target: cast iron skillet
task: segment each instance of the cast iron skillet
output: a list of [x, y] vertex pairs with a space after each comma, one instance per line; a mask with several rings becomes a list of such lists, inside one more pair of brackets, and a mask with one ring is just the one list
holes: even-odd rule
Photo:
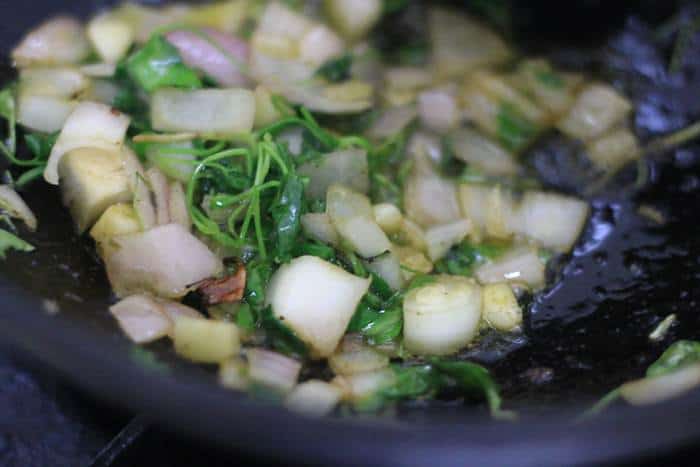
[[[45, 363], [85, 390], [135, 412], [145, 412], [167, 427], [225, 447], [294, 462], [373, 466], [390, 465], [568, 465], [610, 461], [656, 454], [700, 439], [700, 392], [644, 410], [617, 405], [588, 423], [574, 425], [572, 418], [595, 399], [627, 379], [638, 377], [673, 339], [700, 338], [697, 279], [700, 275], [700, 227], [696, 215], [700, 194], [700, 146], [689, 145], [650, 162], [649, 185], [640, 191], [629, 190], [634, 173], [622, 174], [605, 192], [592, 197], [593, 217], [571, 258], [563, 258], [551, 272], [557, 279], [554, 285], [535, 299], [522, 337], [492, 339], [465, 355], [487, 364], [503, 386], [507, 407], [523, 411], [520, 423], [491, 422], [483, 407], [455, 401], [401, 406], [397, 417], [308, 419], [215, 386], [211, 371], [178, 360], [164, 343], [148, 347], [147, 352], [136, 349], [122, 336], [106, 309], [112, 298], [104, 273], [87, 240], [77, 238], [56, 191], [39, 183], [24, 194], [41, 219], [37, 234], [21, 233], [38, 247], [34, 254], [11, 254], [0, 266], [0, 341]], [[666, 72], [671, 37], [657, 37], [636, 12], [592, 50], [569, 46], [542, 51], [570, 68], [597, 69], [626, 91], [636, 102], [635, 128], [642, 140], [683, 127], [700, 116], [700, 47], [690, 48], [684, 72], [672, 76]], [[581, 181], [569, 174], [582, 172], [578, 147], [551, 134], [527, 156], [548, 186], [575, 192]], [[0, 17], [4, 18], [0, 38], [5, 53], [29, 27], [59, 10], [85, 16], [102, 5], [99, 1], [82, 0], [63, 4], [47, 1], [0, 5]], [[680, 320], [662, 343], [651, 344], [646, 337], [656, 324], [672, 311]], [[669, 219], [662, 227], [638, 215], [631, 199], [655, 206]], [[45, 313], [44, 299], [56, 300], [62, 311], [56, 315]]]

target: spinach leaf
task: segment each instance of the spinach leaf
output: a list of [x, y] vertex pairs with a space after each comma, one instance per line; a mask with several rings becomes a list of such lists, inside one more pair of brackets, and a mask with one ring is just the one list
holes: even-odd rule
[[271, 307], [267, 307], [262, 310], [261, 317], [261, 326], [265, 331], [269, 344], [278, 351], [287, 355], [303, 357], [307, 355], [308, 351], [306, 346], [293, 331], [275, 316]]
[[389, 387], [381, 391], [382, 396], [386, 398], [395, 400], [406, 399], [413, 399], [428, 395], [434, 395], [443, 384], [439, 374], [434, 369], [431, 365], [406, 366], [405, 367], [395, 366], [392, 368], [395, 374], [395, 379], [393, 384]]
[[383, 0], [383, 14], [393, 14], [399, 12], [409, 5], [409, 0]]
[[674, 343], [647, 369], [646, 376], [651, 377], [661, 376], [675, 371], [682, 367], [692, 364], [700, 362], [700, 341], [681, 340]]
[[301, 229], [301, 225], [300, 220], [303, 213], [304, 195], [304, 184], [302, 178], [294, 173], [291, 173], [284, 177], [283, 187], [278, 200], [271, 208], [272, 215], [274, 226], [274, 235], [275, 243], [274, 248], [276, 261], [280, 263], [288, 262], [292, 256], [292, 251], [294, 248]]
[[255, 310], [261, 310], [264, 306], [266, 297], [265, 292], [268, 283], [272, 274], [272, 267], [269, 263], [261, 261], [252, 261], [246, 265], [247, 278], [246, 283], [245, 298], [247, 303]]
[[474, 245], [467, 241], [465, 241], [449, 250], [446, 256], [435, 265], [437, 271], [444, 274], [471, 276], [475, 268], [489, 260], [495, 259], [501, 255], [507, 250], [508, 246], [504, 244], [490, 243], [485, 243], [478, 245]]
[[522, 114], [516, 107], [509, 103], [505, 103], [500, 106], [497, 117], [498, 131], [498, 138], [505, 147], [512, 151], [517, 151], [525, 147], [534, 137], [538, 130], [536, 126], [525, 117]]
[[56, 132], [49, 134], [34, 132], [27, 132], [24, 136], [25, 143], [27, 147], [37, 160], [47, 161], [51, 151], [58, 137], [59, 132]]
[[351, 74], [350, 74], [353, 61], [353, 58], [351, 54], [346, 54], [340, 57], [330, 59], [321, 65], [316, 72], [316, 75], [321, 77], [330, 82], [341, 82], [350, 78]]
[[312, 240], [307, 240], [296, 245], [293, 256], [297, 257], [307, 255], [315, 256], [331, 262], [335, 261], [336, 258], [335, 251], [332, 247]]
[[256, 319], [255, 314], [252, 309], [250, 305], [246, 303], [242, 303], [236, 312], [235, 317], [235, 321], [238, 327], [242, 329], [247, 332], [250, 332], [254, 330], [256, 326]]
[[540, 69], [533, 72], [537, 80], [544, 85], [553, 89], [561, 89], [564, 87], [565, 83], [561, 76], [555, 72], [551, 70], [544, 69]]
[[8, 251], [12, 249], [17, 251], [26, 252], [30, 252], [34, 250], [33, 246], [27, 242], [7, 231], [0, 229], [0, 259], [5, 259]]
[[152, 92], [162, 87], [176, 87], [193, 89], [202, 87], [202, 83], [196, 72], [184, 64], [176, 48], [161, 36], [154, 36], [139, 50], [134, 53], [127, 59], [125, 64], [126, 70], [131, 79], [147, 92]]
[[15, 93], [15, 84], [12, 83], [0, 91], [0, 117], [4, 118], [7, 122], [7, 137], [6, 141], [2, 143], [3, 151], [14, 153], [16, 146], [16, 108], [14, 95]]
[[455, 361], [433, 360], [432, 363], [435, 368], [444, 375], [452, 379], [454, 384], [462, 391], [480, 393], [484, 396], [487, 402], [492, 416], [499, 419], [513, 419], [515, 415], [513, 412], [505, 411], [501, 410], [502, 400], [499, 394], [499, 388], [489, 373], [488, 370], [481, 366], [470, 362], [462, 361]]

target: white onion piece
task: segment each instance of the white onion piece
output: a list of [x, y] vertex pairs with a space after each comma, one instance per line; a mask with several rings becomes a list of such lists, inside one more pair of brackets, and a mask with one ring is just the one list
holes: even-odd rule
[[403, 216], [399, 208], [390, 203], [381, 203], [373, 205], [374, 218], [377, 223], [385, 233], [390, 234], [396, 233], [402, 228]]
[[306, 63], [318, 67], [330, 59], [342, 55], [345, 49], [345, 42], [332, 30], [324, 25], [316, 25], [309, 30], [301, 39], [298, 46], [299, 50], [299, 58]]
[[182, 184], [177, 181], [170, 182], [168, 199], [169, 203], [169, 218], [173, 223], [177, 223], [189, 230], [191, 227], [192, 223], [187, 206], [186, 201], [185, 192]]
[[438, 74], [443, 77], [462, 77], [464, 73], [475, 69], [504, 62], [510, 57], [510, 52], [506, 44], [499, 36], [476, 20], [458, 11], [445, 9], [440, 7], [432, 7], [429, 13], [428, 23], [433, 50], [434, 64]]
[[106, 79], [96, 79], [92, 81], [92, 85], [89, 89], [86, 95], [87, 99], [109, 105], [114, 102], [120, 91], [120, 88], [113, 81]]
[[183, 317], [194, 319], [206, 320], [207, 318], [198, 311], [190, 307], [175, 301], [158, 298], [156, 298], [157, 303], [161, 306], [162, 312], [174, 322]]
[[146, 176], [152, 192], [156, 210], [156, 225], [164, 225], [170, 223], [169, 202], [169, 186], [166, 178], [161, 171], [154, 167], [150, 167], [146, 172]]
[[385, 70], [384, 75], [384, 80], [387, 87], [390, 88], [404, 90], [415, 90], [428, 87], [433, 81], [433, 77], [432, 72], [424, 68], [414, 67], [393, 67]]
[[641, 151], [636, 136], [627, 128], [620, 128], [610, 132], [587, 145], [587, 153], [592, 162], [600, 169], [612, 171], [626, 164], [626, 163], [639, 158], [641, 154]]
[[223, 387], [236, 390], [244, 390], [248, 388], [249, 382], [247, 374], [248, 370], [247, 363], [240, 358], [235, 358], [224, 361], [219, 367], [218, 380]]
[[440, 137], [434, 133], [421, 130], [414, 132], [409, 141], [407, 152], [414, 160], [414, 175], [428, 175], [433, 176], [437, 175], [435, 167], [441, 163], [443, 156], [443, 143]]
[[303, 150], [304, 138], [304, 129], [297, 127], [293, 127], [284, 130], [278, 134], [277, 140], [279, 143], [284, 144], [292, 155], [297, 156], [301, 155]]
[[359, 402], [366, 398], [371, 397], [383, 389], [392, 385], [396, 378], [394, 371], [388, 368], [368, 372], [359, 373], [351, 375], [338, 377], [332, 382], [343, 390], [343, 399], [348, 401]]
[[199, 33], [183, 30], [176, 30], [166, 34], [167, 41], [176, 47], [185, 64], [191, 67], [199, 69], [215, 80], [220, 85], [230, 87], [246, 86], [249, 82], [244, 73], [244, 68], [248, 60], [248, 45], [243, 41], [231, 35], [218, 31], [206, 30]]
[[492, 262], [483, 265], [478, 268], [475, 273], [478, 280], [483, 284], [506, 282], [523, 283], [528, 285], [533, 288], [541, 287], [544, 283], [545, 277], [544, 278], [545, 269], [544, 265], [537, 254], [536, 250], [525, 247], [520, 247], [512, 250], [506, 253]]
[[590, 210], [588, 203], [581, 200], [553, 193], [533, 192], [527, 192], [524, 197], [514, 219], [515, 230], [519, 233], [537, 241], [545, 247], [561, 252], [567, 252], [572, 248], [584, 227]]
[[523, 314], [511, 286], [506, 283], [496, 283], [487, 285], [482, 288], [483, 310], [483, 319], [496, 330], [504, 332], [510, 332], [517, 328], [522, 324]]
[[456, 276], [440, 276], [436, 282], [410, 291], [405, 298], [403, 307], [404, 321], [404, 343], [408, 351], [422, 355], [447, 355], [455, 352], [469, 344], [476, 336], [481, 315], [481, 291], [479, 286], [469, 279]]
[[340, 32], [343, 36], [351, 40], [356, 40], [361, 38], [370, 31], [373, 26], [378, 22], [382, 14], [383, 4], [380, 0], [325, 0], [325, 10], [331, 22]]
[[115, 74], [116, 70], [116, 65], [112, 63], [96, 63], [92, 64], [84, 65], [80, 67], [80, 72], [89, 77], [100, 78], [107, 78], [111, 77]]
[[442, 89], [432, 89], [422, 92], [418, 97], [418, 111], [422, 122], [427, 128], [440, 133], [445, 133], [454, 127], [458, 122], [460, 115], [456, 97], [449, 91]]
[[364, 344], [361, 337], [356, 335], [349, 335], [344, 338], [336, 352], [327, 359], [330, 367], [336, 375], [349, 375], [378, 370], [388, 367], [389, 363], [389, 357]]
[[380, 256], [364, 262], [367, 269], [377, 274], [389, 285], [392, 290], [399, 290], [403, 284], [403, 276], [399, 259], [397, 254], [392, 251], [388, 251]]
[[362, 279], [349, 273], [338, 267], [319, 258], [308, 256], [294, 258], [290, 263], [281, 266], [273, 276], [267, 289], [267, 300], [276, 316], [294, 331], [300, 339], [307, 343], [318, 356], [323, 357], [331, 355], [339, 343], [358, 304], [369, 288], [370, 279]]
[[461, 242], [471, 230], [471, 223], [467, 220], [463, 219], [452, 223], [435, 226], [425, 231], [425, 239], [427, 246], [428, 254], [431, 260], [435, 262], [445, 256], [449, 249]]
[[44, 178], [48, 183], [57, 185], [59, 180], [58, 167], [60, 160], [64, 154], [74, 149], [87, 147], [103, 149], [109, 151], [120, 152], [130, 121], [129, 117], [110, 107], [103, 104], [92, 102], [82, 102], [75, 108], [66, 121], [60, 134], [51, 152], [44, 174]]
[[125, 21], [112, 16], [102, 15], [91, 20], [87, 27], [87, 35], [99, 56], [107, 63], [116, 63], [126, 55], [130, 48], [134, 40], [134, 31], [130, 25]]
[[221, 261], [200, 241], [179, 224], [167, 224], [141, 233], [113, 238], [117, 250], [105, 259], [107, 273], [114, 290], [118, 296], [125, 296], [131, 293], [150, 292], [162, 297], [179, 298], [186, 294], [194, 284], [217, 275], [223, 268]]
[[[196, 156], [186, 151], [193, 147], [192, 142], [188, 140], [183, 142], [175, 142], [165, 145], [154, 145], [148, 148], [146, 152], [146, 157], [150, 163], [158, 167], [167, 176], [185, 183], [189, 182], [195, 168], [195, 164]], [[180, 135], [192, 138], [192, 134], [188, 133]], [[176, 150], [181, 148], [185, 151], [180, 153]], [[162, 135], [152, 135], [156, 136]]]
[[335, 183], [342, 184], [355, 191], [365, 194], [369, 192], [369, 173], [366, 150], [358, 149], [345, 149], [323, 155], [320, 159], [301, 165], [298, 170], [300, 174], [310, 177], [310, 181], [306, 189], [306, 194], [314, 199], [323, 199], [329, 187]]
[[31, 231], [36, 230], [38, 223], [37, 218], [21, 197], [9, 185], [0, 185], [0, 209], [6, 212], [11, 217], [22, 220]]
[[304, 233], [308, 236], [320, 242], [334, 246], [339, 245], [340, 240], [338, 234], [327, 213], [309, 213], [302, 215], [301, 222]]
[[340, 185], [332, 185], [327, 191], [326, 208], [330, 219], [339, 235], [352, 249], [364, 258], [371, 258], [382, 254], [391, 249], [391, 244], [388, 238], [375, 221], [372, 206], [368, 197]]
[[511, 176], [516, 174], [518, 170], [518, 166], [514, 159], [513, 155], [496, 143], [475, 130], [468, 128], [461, 128], [451, 134], [452, 147], [454, 151], [455, 156], [459, 159], [480, 171], [488, 175], [497, 176]]
[[20, 94], [39, 96], [62, 97], [60, 98], [72, 99], [89, 87], [90, 82], [83, 73], [73, 68], [63, 67], [42, 67], [25, 68], [20, 71]]
[[156, 226], [156, 209], [152, 199], [149, 185], [147, 181], [146, 174], [138, 158], [129, 147], [124, 147], [122, 153], [124, 160], [124, 166], [130, 189], [133, 194], [133, 206], [137, 217], [141, 225], [142, 230], [148, 230]]
[[456, 194], [456, 188], [453, 181], [434, 175], [423, 176], [414, 174], [407, 181], [404, 187], [404, 208], [407, 216], [424, 227], [449, 223], [458, 220], [461, 216]]
[[322, 416], [331, 412], [339, 402], [342, 396], [342, 391], [336, 386], [320, 380], [310, 380], [296, 386], [286, 398], [284, 404], [290, 410], [311, 416]]
[[372, 126], [369, 131], [370, 136], [378, 139], [390, 137], [400, 132], [414, 120], [418, 115], [418, 111], [414, 105], [402, 105], [404, 106], [393, 107], [386, 109]]
[[97, 245], [98, 253], [103, 257], [107, 256], [111, 250], [112, 246], [109, 241], [115, 236], [124, 235], [140, 232], [142, 229], [141, 225], [134, 209], [130, 204], [124, 203], [116, 203], [107, 208], [90, 230], [90, 235], [95, 241]]
[[283, 4], [277, 1], [269, 2], [258, 21], [257, 31], [266, 34], [282, 36], [297, 40], [300, 40], [309, 29], [313, 26], [313, 22], [305, 16], [300, 14]]
[[297, 382], [302, 365], [298, 361], [278, 353], [262, 349], [255, 348], [247, 351], [246, 355], [249, 365], [249, 378], [253, 382], [278, 391], [284, 394], [288, 393], [293, 389]]
[[671, 373], [660, 376], [644, 378], [623, 384], [620, 388], [620, 393], [627, 402], [634, 405], [648, 405], [661, 402], [678, 397], [692, 390], [700, 385], [700, 364], [693, 364], [679, 369]]
[[[275, 106], [272, 99], [272, 95], [268, 89], [262, 85], [258, 85], [255, 89], [255, 100], [256, 104], [254, 126], [256, 129], [264, 127], [273, 123], [282, 118], [282, 115]], [[298, 149], [289, 147], [290, 153], [293, 155], [300, 155], [302, 140], [301, 135], [303, 130], [297, 127], [295, 132], [299, 134], [298, 143]], [[280, 139], [278, 135], [278, 141]]]
[[17, 120], [21, 125], [30, 129], [46, 133], [52, 133], [60, 130], [76, 106], [76, 103], [60, 97], [40, 96], [19, 94], [17, 101]]
[[207, 363], [218, 363], [229, 359], [238, 353], [240, 349], [240, 336], [237, 326], [233, 323], [180, 316], [174, 323], [173, 340], [176, 353], [194, 362]]
[[90, 53], [90, 47], [82, 26], [77, 20], [67, 17], [58, 17], [44, 23], [27, 34], [22, 41], [12, 52], [12, 58], [19, 68], [37, 64], [73, 64], [78, 63], [85, 59]]
[[591, 84], [582, 91], [566, 117], [559, 122], [558, 127], [566, 135], [586, 141], [593, 139], [602, 135], [622, 121], [632, 110], [632, 105], [611, 86], [602, 84]]
[[116, 304], [110, 307], [110, 312], [117, 320], [121, 328], [130, 339], [135, 342], [140, 344], [154, 341], [167, 335], [171, 332], [173, 323], [169, 317], [163, 313], [162, 307], [150, 296], [142, 295], [132, 295], [122, 300]]
[[155, 92], [151, 99], [151, 120], [153, 128], [160, 131], [183, 132], [191, 131], [200, 133], [229, 135], [250, 132], [253, 127], [255, 108], [255, 98], [251, 91], [244, 89], [207, 89], [190, 91], [171, 89], [162, 89]]

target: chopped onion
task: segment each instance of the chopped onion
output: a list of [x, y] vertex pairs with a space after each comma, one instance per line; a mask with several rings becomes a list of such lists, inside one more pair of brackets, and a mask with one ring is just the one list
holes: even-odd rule
[[183, 315], [174, 321], [174, 328], [173, 339], [176, 353], [191, 361], [205, 363], [219, 363], [234, 356], [240, 349], [240, 341], [239, 330], [235, 324], [226, 322], [187, 317]]
[[148, 230], [156, 226], [157, 220], [156, 208], [152, 199], [151, 191], [147, 182], [146, 175], [136, 155], [130, 149], [124, 150], [125, 158], [125, 167], [129, 182], [130, 188], [133, 194], [133, 206], [142, 228], [142, 230]]
[[310, 380], [296, 386], [285, 399], [285, 406], [289, 409], [293, 411], [312, 416], [322, 416], [331, 412], [339, 402], [342, 396], [342, 391], [336, 386], [326, 382], [318, 380]]
[[511, 286], [506, 283], [496, 283], [487, 285], [482, 288], [483, 312], [483, 319], [496, 330], [504, 332], [510, 332], [517, 328], [522, 324], [523, 314]]
[[[525, 60], [519, 65], [515, 79], [517, 83], [524, 88], [525, 93], [532, 96], [538, 105], [545, 108], [555, 117], [559, 117], [570, 109], [575, 100], [575, 93], [583, 81], [582, 74], [564, 72], [553, 69], [547, 61], [539, 59]], [[548, 80], [542, 77], [549, 77], [553, 78]]]
[[381, 229], [374, 219], [372, 206], [368, 198], [361, 194], [348, 189], [340, 185], [332, 185], [328, 190], [326, 202], [327, 212], [340, 237], [356, 252], [364, 258], [371, 258], [382, 254], [390, 250], [391, 244], [387, 236]]
[[389, 357], [364, 344], [361, 337], [357, 335], [348, 335], [342, 341], [338, 349], [328, 360], [329, 365], [335, 374], [340, 375], [349, 375], [377, 370], [388, 367], [389, 363]]
[[215, 80], [220, 85], [230, 87], [246, 86], [249, 82], [243, 70], [247, 63], [249, 51], [248, 46], [244, 41], [232, 35], [213, 30], [205, 30], [200, 33], [184, 30], [176, 30], [166, 34], [167, 40], [176, 47], [185, 64], [191, 67], [199, 69]]
[[119, 86], [112, 81], [107, 79], [96, 79], [92, 81], [92, 85], [89, 89], [86, 95], [87, 99], [109, 105], [114, 102], [120, 92]]
[[61, 158], [69, 151], [79, 148], [97, 148], [109, 151], [120, 152], [130, 121], [129, 117], [106, 105], [93, 102], [81, 102], [69, 116], [57, 140], [52, 149], [44, 174], [44, 178], [48, 183], [57, 185], [59, 180], [58, 167]]
[[58, 97], [68, 99], [72, 99], [87, 89], [90, 85], [90, 80], [81, 72], [73, 68], [63, 67], [43, 67], [28, 68], [20, 70], [20, 86], [19, 93], [24, 95]]
[[414, 133], [409, 140], [407, 152], [414, 160], [414, 167], [415, 175], [428, 175], [433, 176], [437, 175], [435, 166], [440, 164], [443, 158], [443, 142], [439, 136], [431, 132], [419, 130]]
[[566, 252], [570, 250], [578, 238], [586, 223], [590, 209], [588, 204], [584, 201], [558, 194], [538, 192], [527, 192], [523, 199], [515, 217], [515, 230], [519, 233], [537, 241], [547, 248], [562, 252]]
[[267, 34], [287, 37], [296, 40], [300, 40], [313, 25], [312, 21], [283, 4], [277, 1], [268, 2], [258, 22], [257, 31]]
[[90, 230], [90, 236], [95, 240], [98, 250], [103, 257], [109, 254], [110, 248], [110, 241], [113, 237], [135, 233], [141, 231], [141, 225], [134, 209], [130, 204], [124, 203], [117, 203], [106, 209], [99, 219]]
[[385, 233], [390, 234], [395, 233], [401, 229], [403, 221], [403, 216], [398, 207], [390, 203], [381, 203], [373, 205], [374, 216], [375, 220]]
[[152, 167], [146, 171], [147, 180], [153, 194], [153, 198], [155, 202], [156, 212], [156, 225], [164, 225], [170, 223], [169, 202], [169, 186], [166, 178], [161, 171], [154, 167]]
[[[186, 151], [193, 147], [191, 141], [188, 140], [183, 142], [176, 142], [165, 145], [157, 145], [149, 146], [146, 151], [146, 156], [149, 162], [159, 168], [163, 173], [172, 178], [185, 183], [189, 182], [195, 168], [196, 156]], [[184, 137], [195, 137], [190, 133], [185, 134], [180, 134]], [[183, 152], [177, 152], [178, 149], [183, 149]], [[162, 135], [152, 135], [156, 136]]]
[[297, 382], [302, 365], [298, 361], [278, 353], [257, 348], [247, 350], [246, 355], [249, 365], [249, 377], [251, 381], [282, 393], [287, 394], [293, 389]]
[[134, 31], [129, 24], [125, 21], [113, 16], [102, 15], [95, 18], [88, 24], [87, 31], [87, 35], [99, 56], [107, 63], [115, 64], [126, 55], [130, 48], [134, 40]]
[[517, 214], [516, 204], [511, 192], [497, 185], [493, 186], [478, 184], [461, 184], [459, 188], [459, 197], [463, 214], [490, 237], [501, 239], [507, 239], [512, 236], [514, 230], [519, 231], [519, 226], [514, 225], [521, 221]]
[[154, 129], [162, 131], [185, 132], [191, 131], [200, 133], [229, 135], [250, 132], [253, 127], [255, 108], [255, 98], [251, 91], [243, 89], [209, 89], [188, 91], [173, 89], [161, 89], [154, 93], [151, 100], [151, 121]]
[[601, 169], [611, 171], [616, 169], [631, 161], [638, 159], [641, 155], [641, 151], [636, 136], [627, 128], [623, 127], [612, 131], [587, 145], [587, 152], [589, 157], [594, 164]]
[[343, 36], [350, 40], [356, 40], [365, 36], [379, 20], [382, 13], [383, 5], [380, 0], [325, 0], [324, 4], [326, 13], [334, 27], [338, 29]]
[[461, 78], [465, 73], [475, 69], [505, 62], [509, 59], [511, 54], [505, 42], [489, 28], [484, 26], [474, 19], [458, 11], [437, 7], [432, 7], [429, 13], [428, 22], [433, 51], [435, 69], [440, 77], [450, 77]]
[[457, 276], [440, 276], [436, 282], [409, 291], [404, 300], [403, 310], [404, 318], [404, 344], [409, 352], [422, 355], [447, 355], [455, 352], [469, 344], [476, 336], [481, 315], [481, 291], [479, 286], [469, 279]]
[[171, 330], [173, 323], [169, 317], [163, 313], [162, 307], [150, 296], [142, 295], [132, 295], [122, 300], [116, 304], [110, 307], [110, 312], [117, 320], [122, 329], [132, 341], [140, 344], [154, 341], [168, 335]]
[[387, 252], [375, 258], [364, 261], [365, 266], [380, 277], [394, 290], [398, 290], [402, 287], [403, 281], [401, 266], [398, 256], [392, 251], [387, 251]]
[[237, 390], [244, 390], [248, 388], [249, 382], [247, 375], [248, 371], [247, 364], [240, 358], [234, 358], [225, 361], [219, 366], [218, 380], [221, 385], [227, 388]]
[[449, 223], [458, 220], [461, 216], [456, 194], [456, 187], [452, 181], [436, 175], [427, 175], [423, 176], [415, 174], [407, 180], [404, 189], [404, 208], [408, 217], [424, 227]]
[[369, 192], [369, 173], [366, 150], [356, 149], [345, 149], [323, 155], [320, 159], [309, 162], [300, 166], [298, 170], [301, 175], [309, 176], [310, 180], [305, 192], [310, 197], [314, 199], [323, 199], [332, 184], [337, 183], [344, 185], [353, 190], [365, 194]]
[[324, 357], [331, 355], [342, 337], [361, 299], [369, 288], [370, 279], [361, 279], [330, 263], [316, 257], [303, 256], [294, 259], [289, 263], [281, 266], [273, 276], [267, 289], [267, 301], [272, 307], [274, 314], [295, 332], [297, 336], [309, 345], [317, 356]]
[[511, 176], [516, 174], [518, 170], [518, 166], [512, 154], [493, 141], [470, 128], [461, 128], [451, 134], [451, 141], [455, 157], [459, 159], [480, 171], [488, 175], [497, 176]]
[[566, 135], [586, 141], [594, 139], [602, 135], [625, 119], [632, 109], [632, 105], [611, 86], [602, 84], [591, 84], [582, 91], [566, 117], [559, 122], [558, 127]]
[[417, 108], [413, 105], [402, 105], [404, 106], [392, 107], [384, 110], [381, 115], [372, 126], [369, 131], [370, 136], [377, 139], [387, 138], [393, 136], [401, 131], [413, 121], [418, 115]]
[[627, 402], [634, 405], [648, 405], [657, 403], [681, 396], [700, 385], [700, 364], [693, 364], [679, 369], [671, 373], [660, 376], [644, 378], [623, 384], [620, 388], [620, 393]]
[[471, 230], [471, 223], [467, 220], [460, 220], [452, 223], [432, 227], [425, 232], [425, 238], [427, 245], [428, 254], [431, 260], [435, 262], [442, 258], [449, 250], [453, 246], [461, 242]]
[[37, 218], [21, 197], [16, 192], [14, 189], [7, 185], [0, 185], [0, 210], [4, 211], [11, 217], [22, 220], [31, 231], [36, 230], [38, 223]]
[[476, 271], [476, 277], [482, 284], [486, 284], [504, 282], [523, 283], [535, 288], [541, 287], [544, 283], [545, 279], [544, 275], [545, 269], [543, 262], [540, 259], [536, 250], [526, 247], [519, 247], [508, 252], [494, 261], [480, 266]]
[[53, 65], [60, 64], [76, 64], [87, 58], [90, 52], [90, 47], [82, 26], [77, 20], [67, 17], [59, 17], [47, 21], [27, 34], [22, 41], [12, 52], [12, 58], [19, 67], [41, 64]]
[[428, 128], [439, 133], [445, 133], [454, 127], [459, 122], [460, 114], [454, 93], [444, 89], [432, 89], [422, 92], [418, 97], [418, 107], [419, 115], [423, 124]]
[[62, 98], [46, 96], [40, 96], [19, 94], [17, 101], [17, 121], [22, 125], [32, 130], [48, 133], [52, 133], [60, 130], [76, 106], [75, 102]]
[[425, 68], [411, 67], [393, 67], [384, 71], [384, 80], [387, 87], [390, 88], [404, 90], [416, 90], [428, 87], [433, 82], [433, 76], [431, 72]]
[[69, 152], [61, 160], [57, 173], [61, 179], [61, 190], [64, 204], [68, 206], [78, 229], [81, 233], [91, 226], [103, 213], [107, 208], [116, 203], [127, 202], [132, 199], [127, 173], [124, 166], [124, 161], [120, 153], [94, 148], [83, 147]]
[[108, 276], [115, 292], [119, 297], [139, 292], [152, 292], [159, 296], [174, 298], [179, 298], [186, 294], [193, 285], [203, 280], [217, 275], [223, 268], [220, 260], [200, 241], [179, 224], [168, 224], [140, 233], [113, 238], [116, 250], [105, 259]]
[[425, 238], [425, 234], [422, 228], [412, 221], [408, 219], [404, 218], [402, 223], [402, 227], [399, 233], [400, 234], [400, 238], [403, 243], [420, 251], [427, 252], [427, 243]]
[[[255, 89], [255, 111], [254, 128], [262, 128], [273, 123], [282, 118], [281, 114], [275, 106], [272, 100], [272, 95], [266, 87], [262, 85], [258, 85]], [[289, 150], [294, 155], [298, 155], [300, 152], [300, 148], [302, 141], [299, 137], [299, 150], [295, 151]]]
[[338, 377], [332, 382], [343, 390], [343, 399], [354, 402], [359, 402], [376, 394], [383, 389], [388, 387], [393, 384], [396, 378], [394, 371], [388, 368], [384, 368], [379, 370]]
[[403, 276], [406, 281], [410, 281], [417, 273], [429, 274], [433, 269], [433, 263], [426, 257], [424, 253], [412, 247], [395, 247], [395, 250], [399, 258]]
[[111, 63], [96, 63], [92, 64], [84, 65], [80, 67], [80, 72], [89, 77], [100, 78], [110, 78], [115, 74], [116, 70], [116, 65]]
[[304, 62], [317, 67], [321, 65], [330, 59], [342, 55], [345, 49], [345, 42], [332, 30], [324, 25], [316, 25], [303, 35], [299, 43], [299, 58]]
[[339, 245], [340, 240], [338, 234], [327, 213], [309, 213], [302, 215], [301, 220], [302, 227], [306, 235], [318, 241], [334, 246]]
[[169, 201], [169, 218], [173, 223], [177, 223], [189, 230], [191, 227], [192, 223], [187, 206], [186, 201], [185, 192], [182, 184], [177, 181], [170, 182], [168, 199]]

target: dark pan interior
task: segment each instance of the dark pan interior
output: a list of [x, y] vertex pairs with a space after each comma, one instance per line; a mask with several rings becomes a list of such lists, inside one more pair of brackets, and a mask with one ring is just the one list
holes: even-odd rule
[[[109, 400], [152, 414], [165, 425], [231, 446], [276, 456], [343, 462], [349, 465], [381, 465], [390, 461], [407, 465], [441, 464], [479, 457], [482, 465], [558, 465], [573, 455], [582, 460], [601, 460], [687, 442], [700, 436], [697, 416], [700, 398], [693, 395], [653, 409], [635, 410], [617, 406], [591, 424], [570, 425], [571, 414], [624, 381], [639, 376], [670, 342], [682, 338], [700, 338], [700, 290], [694, 285], [700, 276], [700, 223], [696, 222], [700, 195], [700, 145], [692, 144], [660, 156], [649, 166], [650, 184], [638, 192], [631, 188], [635, 170], [622, 174], [602, 193], [592, 198], [592, 219], [571, 258], [562, 258], [551, 272], [558, 280], [535, 299], [522, 337], [490, 339], [464, 355], [489, 365], [503, 388], [507, 407], [522, 410], [526, 421], [511, 426], [486, 421], [484, 408], [452, 401], [404, 406], [401, 419], [309, 421], [217, 388], [211, 370], [177, 360], [167, 344], [151, 345], [144, 352], [127, 343], [106, 311], [112, 297], [102, 268], [89, 241], [76, 236], [56, 190], [39, 183], [23, 194], [41, 221], [37, 234], [21, 233], [38, 248], [33, 254], [11, 254], [0, 266], [0, 337], [63, 372], [75, 382]], [[599, 37], [596, 47], [531, 45], [561, 64], [573, 69], [594, 70], [620, 86], [636, 102], [635, 128], [642, 141], [679, 129], [700, 117], [700, 41], [691, 43], [683, 73], [671, 76], [667, 70], [673, 35], [660, 37], [649, 24], [660, 19], [648, 8], [631, 12], [609, 36]], [[548, 186], [575, 192], [580, 180], [571, 174], [581, 173], [579, 148], [551, 134], [526, 155]], [[8, 18], [0, 32], [5, 54], [23, 31], [54, 11], [66, 11], [86, 15], [102, 2], [76, 1], [66, 4], [44, 1], [0, 6], [0, 17]], [[672, 312], [680, 319], [662, 343], [651, 343], [647, 336], [657, 323]], [[639, 202], [653, 206], [669, 220], [659, 226], [636, 212]], [[57, 301], [61, 312], [49, 316], [40, 305], [43, 298]]]

